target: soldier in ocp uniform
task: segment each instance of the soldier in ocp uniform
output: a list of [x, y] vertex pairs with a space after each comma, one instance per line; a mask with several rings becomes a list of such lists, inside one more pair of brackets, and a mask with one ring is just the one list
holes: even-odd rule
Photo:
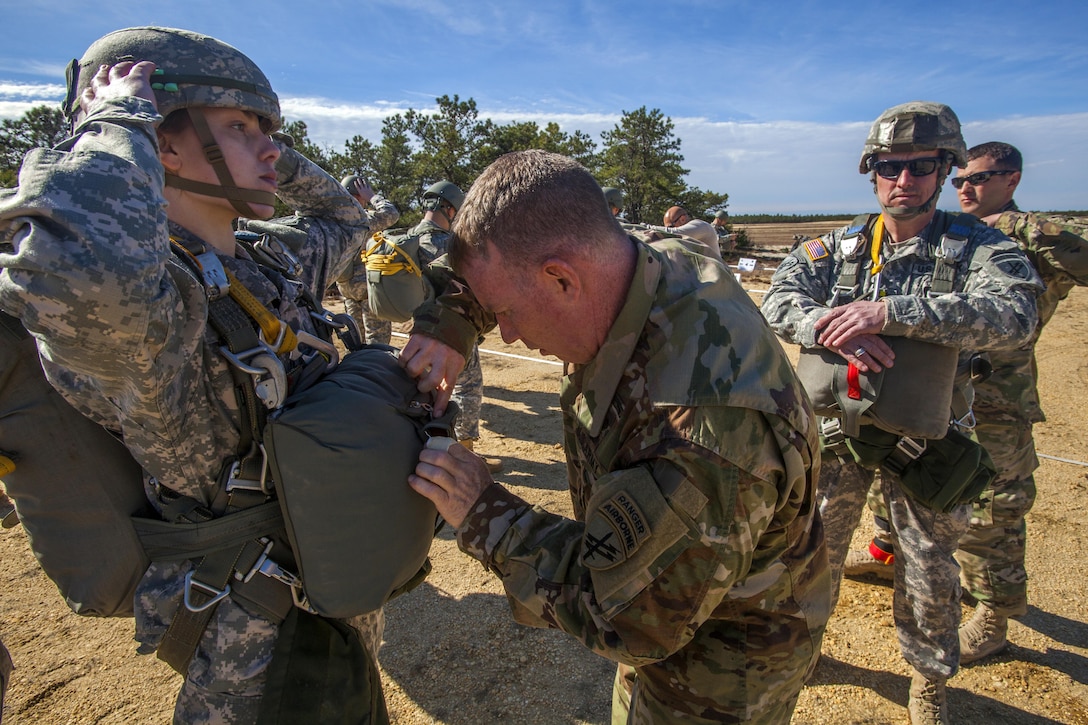
[[[869, 174], [882, 211], [862, 226], [848, 226], [800, 246], [786, 258], [774, 276], [761, 310], [782, 337], [805, 348], [831, 350], [857, 371], [875, 373], [896, 364], [887, 337], [905, 337], [959, 349], [959, 366], [952, 399], [970, 404], [970, 364], [979, 349], [1013, 349], [1029, 340], [1036, 323], [1035, 297], [1042, 285], [1021, 251], [1002, 234], [983, 225], [949, 231], [953, 219], [935, 209], [940, 190], [953, 165], [966, 166], [966, 150], [955, 113], [942, 103], [914, 102], [887, 109], [871, 126], [858, 171]], [[912, 723], [946, 723], [946, 683], [959, 666], [960, 581], [958, 567], [952, 555], [968, 523], [969, 501], [954, 501], [947, 512], [928, 506], [901, 467], [890, 470], [890, 455], [879, 464], [883, 497], [897, 554], [895, 561], [894, 619], [903, 655], [913, 668], [909, 704]], [[861, 454], [863, 442], [889, 435], [871, 425], [862, 425], [857, 437], [845, 441], [826, 436], [819, 488], [819, 504], [828, 536], [834, 602], [837, 598], [844, 560], [878, 466]], [[965, 411], [949, 411], [942, 424], [954, 418], [956, 430], [969, 424]], [[937, 395], [937, 391], [920, 388], [917, 396]], [[931, 440], [912, 449], [918, 461], [917, 447], [935, 448]], [[965, 481], [978, 481], [973, 469]]]
[[[1012, 197], [1022, 178], [1023, 157], [1015, 147], [1003, 142], [989, 142], [969, 148], [965, 170], [951, 179], [963, 211], [977, 216], [1018, 243], [1047, 287], [1038, 300], [1039, 325], [1027, 344], [1013, 350], [995, 350], [987, 353], [993, 370], [989, 378], [975, 385], [974, 412], [976, 419], [975, 432], [995, 462], [997, 476], [972, 507], [970, 526], [960, 541], [956, 556], [965, 588], [978, 603], [973, 617], [960, 628], [961, 663], [974, 662], [1006, 648], [1008, 618], [1027, 613], [1026, 530], [1025, 516], [1035, 502], [1036, 488], [1033, 473], [1038, 465], [1032, 434], [1033, 424], [1045, 420], [1039, 402], [1034, 349], [1043, 328], [1072, 287], [1088, 285], [1088, 243], [1073, 227], [1064, 227], [1019, 210]], [[873, 549], [894, 555], [891, 539], [881, 523], [887, 520], [878, 504], [872, 506], [877, 515], [878, 534], [868, 548], [849, 553], [846, 573], [882, 573], [891, 569], [874, 559]]]
[[813, 493], [819, 452], [814, 416], [782, 348], [730, 271], [692, 240], [646, 232], [628, 235], [617, 222], [593, 177], [573, 160], [540, 150], [507, 154], [487, 168], [470, 189], [449, 243], [449, 260], [479, 300], [476, 306], [463, 295], [442, 295], [428, 324], [417, 324], [402, 357], [409, 358], [442, 323], [443, 312], [484, 308], [507, 342], [517, 341], [567, 362], [561, 392], [568, 479], [575, 515], [571, 520], [534, 507], [495, 482], [480, 463], [454, 446], [447, 452], [425, 450], [410, 485], [433, 501], [456, 532], [459, 547], [500, 576], [518, 623], [563, 630], [618, 664], [613, 703], [613, 723], [788, 723], [806, 676], [816, 659], [829, 611], [827, 562]]
[[[388, 320], [381, 320], [369, 310], [367, 290], [366, 266], [361, 254], [355, 257], [335, 282], [344, 300], [346, 312], [354, 318], [367, 343], [391, 344], [392, 326]], [[362, 207], [372, 206], [374, 210], [367, 213], [370, 235], [391, 227], [401, 216], [393, 203], [374, 191], [362, 176], [351, 174], [343, 178], [341, 183]]]

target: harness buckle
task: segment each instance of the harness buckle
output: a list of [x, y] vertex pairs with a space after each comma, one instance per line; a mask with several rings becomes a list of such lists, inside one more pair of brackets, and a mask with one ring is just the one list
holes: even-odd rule
[[[215, 605], [230, 594], [231, 588], [228, 584], [221, 590], [194, 578], [192, 569], [185, 575], [185, 585], [183, 598], [184, 606], [190, 611], [196, 613], [204, 611]], [[198, 605], [193, 603], [191, 594], [194, 589], [203, 594], [212, 597], [206, 603]]]
[[259, 491], [268, 496], [272, 496], [272, 492], [268, 487], [267, 474], [269, 469], [267, 451], [262, 442], [258, 447], [262, 454], [260, 479], [241, 478], [241, 462], [237, 460], [233, 461], [225, 485], [225, 489], [228, 493], [236, 489], [251, 491]]
[[210, 301], [214, 301], [228, 294], [230, 283], [223, 265], [214, 251], [208, 251], [194, 256], [200, 266], [203, 282]]

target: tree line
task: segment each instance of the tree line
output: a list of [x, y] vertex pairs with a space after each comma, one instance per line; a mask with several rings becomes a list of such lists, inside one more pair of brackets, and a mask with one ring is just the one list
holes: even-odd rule
[[[401, 225], [414, 225], [421, 217], [422, 193], [435, 182], [447, 179], [466, 191], [485, 167], [506, 152], [540, 148], [572, 157], [589, 169], [602, 186], [616, 186], [624, 192], [624, 217], [631, 222], [659, 223], [668, 206], [680, 205], [701, 216], [710, 216], [728, 206], [728, 194], [703, 190], [687, 184], [680, 139], [675, 136], [673, 122], [658, 109], [624, 111], [616, 127], [601, 134], [600, 145], [588, 134], [578, 130], [567, 134], [553, 121], [542, 126], [532, 121], [499, 124], [480, 116], [474, 100], [445, 95], [438, 98], [433, 113], [411, 109], [384, 119], [380, 140], [372, 140], [357, 134], [338, 147], [323, 146], [310, 139], [305, 120], [285, 121], [282, 131], [292, 137], [294, 147], [338, 179], [354, 172], [364, 177], [402, 212]], [[22, 157], [33, 147], [52, 147], [64, 140], [69, 132], [59, 106], [43, 105], [32, 108], [19, 119], [6, 119], [0, 125], [0, 187], [14, 187]]]

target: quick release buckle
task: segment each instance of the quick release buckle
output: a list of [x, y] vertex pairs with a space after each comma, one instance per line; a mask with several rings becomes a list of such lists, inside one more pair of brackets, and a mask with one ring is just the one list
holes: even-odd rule
[[273, 545], [272, 541], [268, 540], [262, 553], [253, 566], [242, 579], [243, 582], [248, 582], [258, 573], [280, 582], [288, 587], [291, 593], [293, 604], [297, 607], [313, 614], [318, 612], [311, 606], [303, 588], [303, 582], [299, 576], [287, 570], [268, 557]]
[[901, 475], [908, 465], [922, 456], [926, 450], [928, 445], [926, 439], [916, 439], [904, 436], [897, 443], [894, 450], [883, 462], [883, 466], [896, 475]]

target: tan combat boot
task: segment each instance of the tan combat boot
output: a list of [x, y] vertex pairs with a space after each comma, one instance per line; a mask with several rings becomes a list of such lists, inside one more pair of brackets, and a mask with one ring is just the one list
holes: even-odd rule
[[946, 704], [946, 678], [930, 679], [915, 670], [911, 680], [908, 709], [912, 725], [947, 725]]
[[[486, 457], [478, 454], [475, 454], [485, 462], [487, 469], [490, 473], [497, 473], [503, 471], [503, 464], [501, 460], [497, 458]], [[459, 441], [467, 450], [474, 452], [474, 445], [475, 439], [463, 439]]]
[[960, 656], [960, 664], [971, 663], [1002, 651], [1007, 645], [1008, 618], [998, 614], [981, 602], [971, 618], [959, 628]]
[[[872, 575], [884, 580], [894, 581], [894, 554], [882, 550], [875, 540], [863, 549], [849, 551], [845, 560], [843, 572], [845, 576], [855, 577], [867, 575]], [[880, 559], [874, 553], [874, 549], [879, 553]], [[890, 550], [890, 545], [886, 545]]]

